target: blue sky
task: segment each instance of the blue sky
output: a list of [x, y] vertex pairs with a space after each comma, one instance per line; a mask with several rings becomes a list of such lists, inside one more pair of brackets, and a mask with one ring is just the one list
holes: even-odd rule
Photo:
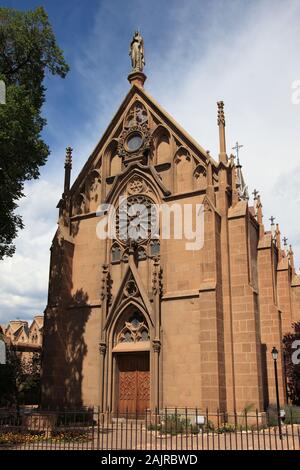
[[300, 34], [300, 2], [296, 0], [184, 0], [151, 1], [141, 0], [68, 0], [30, 1], [24, 0], [2, 1], [0, 5], [22, 9], [31, 9], [41, 4], [45, 7], [71, 71], [65, 80], [51, 76], [46, 78], [47, 100], [43, 112], [48, 122], [43, 137], [52, 150], [47, 165], [41, 169], [41, 180], [26, 184], [27, 197], [22, 200], [18, 212], [23, 216], [26, 227], [17, 240], [17, 251], [13, 259], [7, 259], [0, 264], [0, 324], [17, 317], [27, 319], [43, 311], [46, 305], [50, 243], [56, 228], [57, 211], [56, 204], [62, 192], [65, 147], [71, 145], [74, 149], [73, 179], [79, 171], [110, 121], [129, 88], [127, 77], [130, 67], [128, 50], [133, 31], [139, 27], [144, 37], [146, 59], [147, 91], [171, 113], [204, 148], [210, 149], [213, 156], [217, 157], [218, 136], [216, 122], [216, 101], [224, 99], [227, 128], [228, 153], [238, 138], [244, 145], [241, 155], [245, 175], [251, 191], [256, 187], [261, 193], [267, 229], [270, 215], [275, 215], [283, 232], [293, 244], [298, 264], [300, 259], [300, 227], [295, 214], [299, 213], [300, 200], [298, 188], [300, 175], [299, 152], [299, 126], [300, 106], [291, 103], [291, 87], [293, 82], [300, 79]]

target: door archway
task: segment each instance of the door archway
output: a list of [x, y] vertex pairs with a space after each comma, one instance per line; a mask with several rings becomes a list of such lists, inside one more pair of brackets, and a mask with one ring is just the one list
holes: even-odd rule
[[113, 354], [115, 359], [115, 392], [116, 408], [119, 414], [134, 415], [143, 415], [150, 406], [150, 338], [148, 325], [146, 320], [139, 310], [135, 309], [130, 309], [121, 319], [117, 324], [114, 342]]

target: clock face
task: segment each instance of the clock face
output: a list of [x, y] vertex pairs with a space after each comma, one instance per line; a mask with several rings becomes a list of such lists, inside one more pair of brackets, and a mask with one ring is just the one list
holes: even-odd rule
[[120, 241], [124, 243], [130, 239], [141, 243], [146, 240], [148, 240], [150, 236], [153, 237], [158, 233], [158, 214], [156, 205], [149, 198], [142, 196], [132, 196], [122, 201], [117, 211], [116, 223], [117, 235]]
[[140, 133], [136, 132], [131, 134], [130, 134], [127, 139], [126, 144], [127, 147], [129, 152], [134, 152], [138, 150], [142, 145], [143, 143], [143, 139]]

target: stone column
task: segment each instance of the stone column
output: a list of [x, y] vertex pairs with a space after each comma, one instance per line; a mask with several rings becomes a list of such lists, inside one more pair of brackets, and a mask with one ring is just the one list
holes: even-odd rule
[[161, 388], [160, 379], [160, 353], [161, 349], [160, 332], [160, 303], [162, 292], [162, 270], [160, 266], [160, 261], [159, 257], [154, 259], [154, 268], [152, 286], [153, 297], [154, 311], [154, 338], [152, 342], [153, 347], [154, 359], [153, 363], [154, 367], [153, 373], [154, 391], [153, 403], [155, 408], [159, 409], [161, 405], [160, 386]]
[[153, 403], [154, 401], [155, 408], [160, 409], [160, 382], [159, 378], [160, 372], [160, 356], [161, 344], [160, 340], [157, 338], [152, 341], [153, 346], [154, 358], [154, 369], [153, 373], [154, 381], [154, 398]]
[[107, 315], [107, 286], [108, 266], [105, 262], [102, 267], [102, 282], [100, 298], [102, 303], [101, 306], [100, 336], [99, 350], [100, 356], [100, 371], [99, 378], [100, 376], [99, 391], [99, 405], [102, 413], [104, 411], [105, 405], [105, 359], [107, 347], [105, 338], [104, 325], [105, 320]]
[[219, 144], [220, 148], [219, 159], [220, 162], [227, 163], [226, 145], [225, 130], [225, 122], [224, 107], [224, 103], [225, 102], [221, 101], [217, 103], [218, 109], [218, 117], [219, 137]]
[[71, 147], [67, 147], [66, 150], [65, 164], [64, 166], [65, 170], [64, 185], [64, 196], [65, 196], [69, 193], [70, 187], [70, 182], [72, 166], [72, 153], [73, 149]]
[[104, 400], [105, 380], [105, 358], [107, 347], [106, 343], [104, 341], [100, 341], [99, 345], [100, 359], [100, 388], [99, 386], [100, 392], [100, 400], [99, 404], [100, 408], [100, 412], [104, 412]]

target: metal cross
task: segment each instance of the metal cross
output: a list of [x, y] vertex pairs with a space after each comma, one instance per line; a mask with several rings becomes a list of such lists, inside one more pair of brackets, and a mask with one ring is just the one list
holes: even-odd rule
[[243, 145], [240, 145], [237, 141], [236, 144], [232, 149], [233, 150], [237, 151], [236, 152], [237, 164], [240, 165], [239, 158], [239, 149], [243, 147]]
[[288, 238], [286, 237], [283, 238], [284, 245], [286, 248], [287, 244]]
[[259, 195], [259, 190], [258, 192], [255, 188], [252, 194], [254, 195], [254, 200], [257, 200], [257, 196]]
[[275, 225], [274, 222], [276, 218], [273, 216], [271, 216], [269, 220], [271, 221], [271, 226], [274, 226]]

